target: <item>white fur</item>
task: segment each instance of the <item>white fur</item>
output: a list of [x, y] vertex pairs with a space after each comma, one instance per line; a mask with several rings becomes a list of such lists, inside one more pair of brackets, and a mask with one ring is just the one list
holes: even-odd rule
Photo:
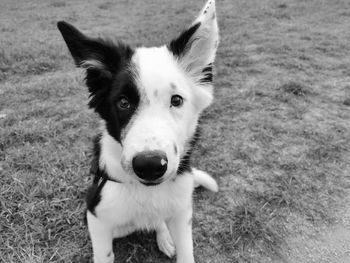
[[[157, 242], [160, 249], [170, 257], [174, 255], [175, 247], [177, 248], [177, 262], [193, 262], [192, 238], [189, 234], [191, 226], [190, 222], [192, 215], [192, 193], [195, 185], [201, 184], [204, 186], [210, 186], [213, 190], [217, 190], [217, 186], [214, 180], [208, 175], [196, 169], [194, 173], [185, 174], [173, 181], [168, 181], [156, 186], [151, 187], [147, 187], [140, 184], [134, 184], [116, 183], [108, 180], [101, 193], [102, 199], [95, 211], [95, 215], [88, 212], [87, 216], [88, 220], [88, 224], [94, 252], [94, 262], [113, 262], [112, 243], [113, 238], [121, 237], [140, 229], [149, 230], [155, 229], [157, 232]], [[168, 228], [170, 232], [170, 237], [168, 234]]]
[[[140, 105], [129, 123], [122, 131], [120, 144], [110, 136], [104, 126], [101, 142], [100, 168], [106, 172], [110, 178], [122, 183], [107, 181], [101, 192], [101, 200], [95, 208], [95, 213], [87, 212], [88, 226], [92, 242], [95, 263], [110, 263], [114, 262], [112, 243], [113, 238], [121, 237], [139, 229], [149, 230], [156, 229], [158, 248], [171, 258], [176, 253], [177, 263], [194, 263], [191, 220], [192, 216], [192, 194], [195, 187], [201, 185], [213, 191], [218, 191], [218, 187], [214, 179], [204, 172], [196, 169], [177, 176], [177, 171], [182, 155], [188, 146], [189, 140], [193, 137], [201, 111], [211, 103], [213, 98], [211, 85], [200, 83], [199, 78], [202, 69], [213, 62], [218, 41], [218, 32], [215, 14], [215, 5], [214, 0], [210, 0], [194, 23], [200, 21], [201, 25], [195, 35], [196, 40], [183, 58], [177, 60], [165, 46], [154, 48], [137, 48], [131, 62], [136, 67], [137, 86], [141, 95]], [[161, 184], [148, 187], [142, 184], [132, 169], [132, 158], [138, 153], [147, 150], [161, 150], [166, 153], [168, 160], [168, 167]], [[182, 107], [171, 107], [170, 101], [171, 95], [180, 95], [185, 99]], [[85, 61], [84, 66], [101, 66], [93, 61]]]
[[207, 173], [203, 171], [194, 168], [193, 167], [192, 172], [194, 179], [195, 185], [193, 186], [197, 187], [202, 186], [214, 192], [218, 192], [218, 186], [215, 180]]

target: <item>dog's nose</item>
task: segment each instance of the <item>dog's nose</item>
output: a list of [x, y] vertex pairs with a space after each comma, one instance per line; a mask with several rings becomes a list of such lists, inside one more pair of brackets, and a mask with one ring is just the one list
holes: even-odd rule
[[167, 157], [165, 153], [161, 151], [146, 151], [139, 153], [133, 158], [132, 163], [133, 169], [139, 178], [149, 181], [153, 181], [159, 178], [166, 172], [167, 168], [167, 161], [168, 163]]

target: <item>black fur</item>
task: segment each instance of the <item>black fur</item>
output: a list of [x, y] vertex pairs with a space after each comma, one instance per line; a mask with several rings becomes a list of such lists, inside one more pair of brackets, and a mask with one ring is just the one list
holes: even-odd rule
[[211, 63], [207, 65], [202, 71], [202, 72], [204, 76], [200, 81], [202, 83], [211, 83], [213, 80], [213, 64]]
[[93, 183], [89, 188], [87, 192], [86, 198], [87, 208], [92, 214], [95, 214], [95, 208], [99, 203], [101, 200], [101, 191], [107, 180], [105, 177], [101, 177], [95, 176]]
[[[112, 86], [112, 88], [107, 96], [108, 97], [101, 97], [99, 112], [102, 118], [106, 120], [107, 125], [107, 129], [110, 135], [114, 137], [117, 141], [121, 143], [120, 137], [122, 129], [126, 126], [135, 112], [138, 107], [140, 100], [140, 96], [137, 88], [134, 82], [133, 78], [129, 72], [121, 72], [116, 76]], [[118, 99], [123, 96], [126, 97], [131, 105], [130, 109], [126, 110], [122, 110], [118, 109], [117, 104]]]
[[97, 206], [101, 199], [101, 197], [100, 193], [104, 185], [107, 180], [108, 176], [103, 173], [99, 167], [100, 149], [100, 143], [101, 135], [99, 135], [94, 138], [93, 143], [93, 157], [91, 162], [90, 173], [94, 178], [92, 185], [89, 188], [87, 192], [86, 198], [87, 208], [90, 212], [94, 214], [94, 210], [96, 206]]
[[198, 126], [197, 128], [194, 135], [190, 141], [189, 141], [186, 153], [181, 158], [181, 160], [177, 171], [177, 175], [181, 175], [186, 172], [190, 172], [192, 170], [191, 167], [191, 158], [192, 152], [193, 152], [197, 142], [199, 140], [201, 132]]
[[100, 141], [102, 137], [102, 135], [100, 134], [96, 136], [95, 136], [93, 140], [93, 154], [90, 169], [90, 174], [92, 175], [96, 175], [98, 172], [99, 166], [99, 162], [101, 151]]
[[169, 49], [175, 56], [180, 57], [186, 54], [186, 53], [189, 49], [191, 47], [192, 43], [195, 39], [191, 39], [193, 35], [197, 30], [201, 24], [200, 21], [192, 26], [188, 29], [182, 32], [179, 37], [171, 41], [168, 47]]
[[[131, 58], [134, 52], [130, 47], [122, 43], [115, 44], [110, 41], [97, 38], [93, 38], [87, 37], [70, 24], [60, 21], [57, 25], [70, 51], [75, 62], [78, 67], [84, 67], [84, 62], [90, 60], [96, 61], [102, 66], [87, 66], [86, 71], [86, 81], [90, 94], [89, 107], [94, 109], [107, 124], [107, 129], [110, 135], [120, 142], [120, 137], [121, 131], [126, 125], [137, 108], [139, 103], [140, 97], [134, 79], [132, 69]], [[116, 102], [122, 96], [126, 97], [129, 101], [131, 105], [130, 109], [121, 111], [117, 109]]]

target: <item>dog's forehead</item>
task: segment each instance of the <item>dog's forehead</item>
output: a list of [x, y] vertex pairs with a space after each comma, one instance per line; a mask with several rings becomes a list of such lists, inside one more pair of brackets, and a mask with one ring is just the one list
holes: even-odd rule
[[141, 90], [150, 98], [162, 93], [174, 93], [178, 92], [182, 93], [186, 93], [187, 81], [185, 76], [174, 57], [164, 45], [163, 47], [141, 48], [137, 48], [133, 57], [132, 56], [132, 61], [137, 70], [138, 85]]

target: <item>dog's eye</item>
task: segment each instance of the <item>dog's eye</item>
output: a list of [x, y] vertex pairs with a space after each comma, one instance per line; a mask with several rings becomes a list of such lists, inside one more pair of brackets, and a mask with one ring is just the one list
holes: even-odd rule
[[179, 95], [173, 95], [171, 98], [171, 106], [178, 107], [180, 107], [183, 103], [183, 98]]
[[122, 97], [118, 99], [117, 104], [118, 108], [122, 109], [123, 110], [131, 109], [130, 108], [131, 106], [129, 102], [126, 97]]

